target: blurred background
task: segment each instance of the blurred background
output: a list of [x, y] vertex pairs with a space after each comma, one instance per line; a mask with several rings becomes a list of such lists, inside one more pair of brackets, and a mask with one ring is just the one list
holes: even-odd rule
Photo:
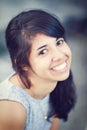
[[70, 113], [68, 122], [64, 123], [65, 122], [61, 122], [60, 130], [87, 130], [86, 128], [87, 126], [87, 98], [87, 74], [86, 76], [87, 68], [87, 23], [87, 0], [20, 0], [0, 0], [0, 82], [13, 72], [12, 66], [11, 65], [9, 56], [5, 43], [5, 30], [8, 23], [11, 19], [13, 17], [19, 13], [24, 10], [33, 9], [40, 8], [38, 9], [43, 9], [52, 13], [56, 14], [59, 18], [59, 19], [65, 28], [66, 29], [66, 33], [67, 41], [72, 51], [73, 56], [72, 69], [76, 86], [77, 88], [77, 92], [78, 98], [76, 106], [74, 110]]

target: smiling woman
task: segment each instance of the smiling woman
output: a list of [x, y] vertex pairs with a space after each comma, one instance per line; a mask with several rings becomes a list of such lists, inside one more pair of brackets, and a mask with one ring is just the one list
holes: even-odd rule
[[[15, 73], [0, 84], [0, 126], [1, 130], [58, 130], [59, 126], [60, 119], [67, 121], [69, 112], [74, 108], [76, 101], [76, 92], [72, 74], [70, 67], [71, 65], [72, 56], [71, 51], [65, 40], [65, 32], [63, 27], [57, 18], [51, 14], [45, 11], [36, 9], [38, 10], [31, 10], [23, 12], [19, 14], [10, 21], [6, 30], [6, 41], [7, 47], [9, 51], [12, 63], [13, 68], [15, 71]], [[10, 118], [9, 117], [11, 110], [12, 112]]]
[[[45, 81], [46, 79], [45, 84], [46, 82], [46, 81], [48, 82], [50, 81], [50, 83], [53, 82], [56, 84], [57, 81], [61, 81], [66, 79], [69, 75], [70, 66], [71, 62], [71, 52], [68, 46], [64, 40], [63, 38], [58, 38], [58, 39], [57, 41], [55, 37], [51, 37], [44, 34], [40, 34], [38, 33], [35, 37], [34, 39], [33, 37], [33, 43], [31, 48], [31, 52], [29, 58], [29, 62], [33, 71], [34, 72], [30, 75], [35, 74], [35, 76], [40, 78], [39, 80], [39, 83], [41, 78], [41, 80], [44, 79]], [[57, 43], [60, 41], [62, 41], [62, 44]], [[43, 81], [44, 89], [45, 87], [44, 83]], [[45, 74], [45, 75], [42, 74], [46, 73]], [[48, 80], [48, 81], [47, 80], [47, 78]]]

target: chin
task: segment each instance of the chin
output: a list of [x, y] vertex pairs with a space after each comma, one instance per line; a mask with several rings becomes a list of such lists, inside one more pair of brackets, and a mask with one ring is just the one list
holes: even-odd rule
[[57, 81], [63, 81], [67, 79], [69, 77], [70, 71], [60, 76], [60, 79]]

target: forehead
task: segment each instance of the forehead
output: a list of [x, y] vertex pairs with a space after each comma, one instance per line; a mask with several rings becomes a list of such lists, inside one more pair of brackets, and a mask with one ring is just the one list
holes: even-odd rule
[[32, 40], [32, 47], [36, 47], [37, 48], [43, 45], [48, 44], [46, 45], [53, 43], [54, 42], [55, 43], [57, 39], [58, 38], [56, 38], [49, 36], [46, 35], [41, 33], [40, 33], [36, 34], [36, 35]]

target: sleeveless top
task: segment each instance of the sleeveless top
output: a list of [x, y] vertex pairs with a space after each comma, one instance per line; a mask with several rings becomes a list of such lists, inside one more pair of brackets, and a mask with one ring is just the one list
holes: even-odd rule
[[48, 95], [44, 98], [40, 100], [38, 100], [30, 96], [25, 90], [21, 88], [16, 86], [9, 81], [9, 78], [7, 78], [7, 79], [1, 82], [0, 85], [0, 100], [6, 100], [15, 101], [21, 103], [26, 110], [27, 114], [25, 126], [24, 130], [50, 130], [51, 123], [52, 122], [45, 119], [44, 118], [45, 115], [47, 115], [51, 108], [50, 109], [49, 99], [49, 95]]

